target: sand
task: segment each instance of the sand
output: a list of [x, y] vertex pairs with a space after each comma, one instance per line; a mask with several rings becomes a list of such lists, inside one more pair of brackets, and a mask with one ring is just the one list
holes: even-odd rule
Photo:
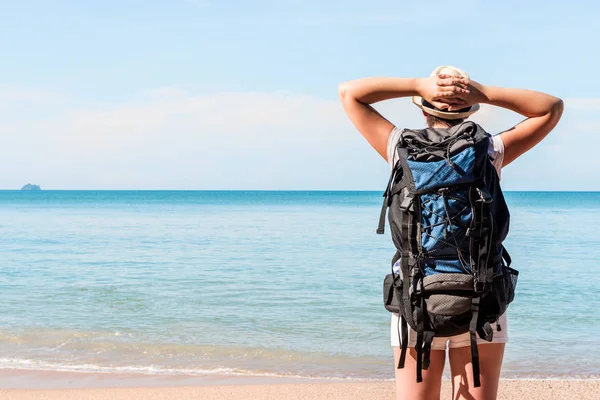
[[[394, 400], [394, 383], [390, 381], [376, 382], [363, 382], [359, 381], [338, 383], [260, 383], [219, 385], [213, 380], [206, 385], [190, 386], [170, 386], [185, 383], [185, 380], [171, 380], [169, 386], [154, 387], [105, 387], [57, 389], [0, 389], [0, 399], [13, 400], [64, 400], [124, 400], [141, 399], [145, 400], [198, 399], [206, 400], [241, 399], [246, 400], [250, 399], [273, 400], [292, 399], [299, 400], [326, 399], [330, 400], [371, 399]], [[498, 400], [509, 399], [544, 400], [555, 399], [600, 400], [600, 381], [596, 380], [502, 380]], [[442, 399], [451, 399], [450, 381], [444, 381]], [[128, 379], [111, 381], [112, 386], [117, 382], [135, 382]], [[0, 382], [6, 385], [7, 381], [0, 378]], [[36, 386], [36, 382], [30, 382], [31, 386]]]

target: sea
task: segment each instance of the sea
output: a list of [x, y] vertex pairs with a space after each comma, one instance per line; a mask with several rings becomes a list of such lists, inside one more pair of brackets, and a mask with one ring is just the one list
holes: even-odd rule
[[[14, 369], [170, 375], [215, 375], [293, 377], [337, 380], [360, 379], [372, 380], [393, 379], [394, 369], [390, 340], [390, 315], [382, 305], [382, 284], [394, 252], [389, 234], [375, 234], [382, 198], [380, 192], [270, 191], [0, 191], [0, 369]], [[506, 245], [520, 274], [515, 298], [508, 311], [509, 338], [502, 375], [506, 378], [600, 379], [600, 193], [568, 192], [506, 192], [506, 197], [511, 213], [511, 229]]]

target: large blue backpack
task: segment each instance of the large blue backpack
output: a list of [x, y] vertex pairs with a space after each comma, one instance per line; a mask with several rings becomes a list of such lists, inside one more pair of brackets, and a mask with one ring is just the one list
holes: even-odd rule
[[384, 303], [387, 310], [399, 314], [401, 353], [398, 368], [404, 368], [408, 342], [408, 325], [416, 332], [417, 382], [422, 382], [422, 370], [429, 367], [431, 343], [435, 336], [447, 337], [469, 332], [475, 387], [480, 386], [477, 335], [488, 341], [492, 340], [493, 330], [490, 324], [495, 323], [500, 331], [499, 319], [513, 299], [518, 272], [510, 267], [510, 257], [502, 245], [509, 228], [509, 213], [499, 183], [499, 178], [488, 154], [490, 135], [475, 123], [468, 121], [448, 129], [403, 130], [397, 145], [397, 161], [393, 168], [386, 190], [377, 233], [383, 234], [387, 209], [392, 239], [397, 250], [392, 260], [392, 272], [384, 279]]

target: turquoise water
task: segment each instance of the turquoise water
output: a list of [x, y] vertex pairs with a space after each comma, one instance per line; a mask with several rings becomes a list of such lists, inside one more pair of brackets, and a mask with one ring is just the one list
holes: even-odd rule
[[[201, 374], [282, 375], [341, 378], [392, 379], [393, 369], [389, 339], [389, 315], [381, 303], [381, 288], [393, 251], [389, 235], [375, 235], [381, 197], [377, 192], [85, 192], [56, 191], [26, 192], [0, 191], [0, 368], [21, 368], [88, 371], [121, 371], [168, 374]], [[516, 299], [509, 311], [510, 337], [503, 372], [505, 377], [600, 377], [600, 193], [512, 193], [506, 195], [512, 215], [511, 232], [506, 245], [520, 274]]]

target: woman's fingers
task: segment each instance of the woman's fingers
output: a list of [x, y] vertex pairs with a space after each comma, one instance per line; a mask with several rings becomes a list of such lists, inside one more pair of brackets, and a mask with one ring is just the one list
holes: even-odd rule
[[446, 87], [439, 87], [435, 94], [434, 95], [435, 98], [458, 97], [461, 95], [467, 95], [471, 92], [468, 90], [460, 87], [454, 86], [450, 86]]
[[440, 99], [437, 99], [431, 103], [433, 106], [439, 109], [444, 110], [449, 109], [447, 110], [452, 111], [454, 106], [454, 109], [459, 109], [464, 108], [465, 104], [466, 104], [464, 100], [457, 98], [448, 98], [442, 100], [444, 101], [440, 101]]
[[426, 100], [433, 104], [438, 108], [446, 110], [451, 105], [465, 105], [470, 95], [470, 90], [468, 84], [468, 80], [462, 77], [458, 76], [439, 75], [425, 79], [426, 84], [422, 87], [419, 93]]
[[462, 103], [463, 104], [459, 103], [455, 104], [449, 104], [448, 111], [455, 111], [460, 110], [467, 107], [466, 104]]
[[469, 85], [469, 80], [470, 79], [458, 76], [453, 76], [442, 74], [440, 74], [436, 83], [439, 86], [457, 86], [462, 88], [467, 89]]
[[469, 87], [469, 83], [467, 80], [455, 78], [448, 78], [446, 79], [438, 79], [436, 83], [439, 86], [443, 87], [454, 86], [458, 86], [466, 89], [467, 88]]
[[438, 109], [450, 111], [458, 110], [465, 107], [467, 103], [465, 99], [470, 94], [469, 85], [469, 79], [459, 76], [455, 76], [444, 74], [438, 74], [436, 83], [437, 89], [432, 104]]
[[461, 77], [452, 77], [450, 78], [438, 79], [436, 83], [438, 93], [468, 94], [470, 92], [469, 88], [468, 81]]
[[434, 101], [433, 103], [432, 101], [432, 105], [439, 110], [448, 110], [450, 107], [450, 105], [446, 103], [442, 102], [438, 102]]
[[462, 76], [454, 75], [442, 74], [438, 74], [437, 77], [441, 79], [455, 78], [458, 79], [468, 81], [470, 79]]
[[464, 106], [465, 102], [459, 99], [447, 99], [449, 100], [445, 100], [441, 103], [445, 103], [449, 105], [449, 106], [453, 106], [455, 105], [460, 107]]

